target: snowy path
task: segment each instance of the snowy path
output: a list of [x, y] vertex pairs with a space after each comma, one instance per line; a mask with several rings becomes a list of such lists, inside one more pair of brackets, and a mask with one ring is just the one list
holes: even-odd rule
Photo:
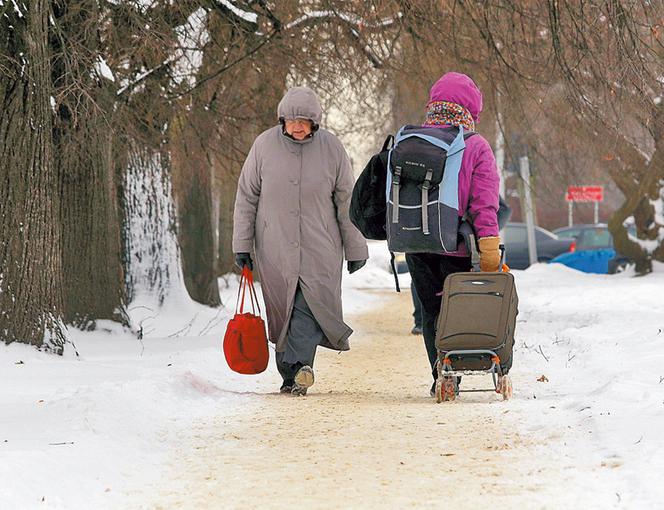
[[[316, 362], [318, 380], [307, 397], [297, 398], [276, 393], [257, 395], [249, 413], [205, 421], [195, 429], [193, 443], [183, 444], [172, 464], [172, 480], [163, 480], [161, 487], [168, 487], [149, 508], [284, 508], [297, 502], [310, 508], [426, 508], [436, 501], [472, 509], [499, 499], [500, 506], [522, 504], [526, 508], [551, 508], [566, 505], [589, 508], [618, 502], [613, 490], [606, 499], [588, 485], [589, 492], [581, 490], [577, 461], [562, 452], [562, 435], [523, 434], [523, 426], [532, 410], [518, 401], [531, 384], [515, 373], [515, 401], [504, 402], [494, 393], [464, 394], [458, 402], [436, 405], [428, 395], [428, 369], [420, 338], [403, 334], [410, 321], [409, 295], [386, 296], [383, 306], [352, 321], [356, 329], [352, 351], [340, 355], [323, 349]], [[490, 384], [489, 377], [466, 379], [464, 385]]]

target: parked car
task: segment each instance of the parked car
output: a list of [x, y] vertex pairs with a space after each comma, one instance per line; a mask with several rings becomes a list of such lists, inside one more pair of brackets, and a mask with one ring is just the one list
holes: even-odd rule
[[[581, 224], [555, 229], [553, 233], [562, 238], [575, 238], [576, 242], [576, 249], [614, 248], [613, 241], [607, 225], [601, 224]], [[636, 229], [633, 225], [627, 228], [629, 234], [636, 237]]]
[[[567, 255], [553, 262], [559, 262], [579, 270], [592, 273], [611, 274], [618, 272], [632, 262], [629, 258], [618, 254], [615, 250], [612, 236], [606, 224], [579, 224], [554, 230], [554, 233], [560, 237], [574, 239], [571, 252], [580, 252], [575, 255]], [[634, 226], [629, 226], [628, 233], [636, 238], [636, 230]]]
[[[515, 269], [525, 269], [530, 266], [529, 257], [527, 235], [527, 231], [525, 223], [517, 223], [509, 222], [503, 230], [503, 239], [506, 249], [506, 262], [509, 267]], [[569, 251], [573, 244], [574, 239], [561, 239], [553, 233], [540, 227], [536, 227], [535, 232], [538, 260], [540, 262], [549, 262], [557, 256], [561, 254]]]

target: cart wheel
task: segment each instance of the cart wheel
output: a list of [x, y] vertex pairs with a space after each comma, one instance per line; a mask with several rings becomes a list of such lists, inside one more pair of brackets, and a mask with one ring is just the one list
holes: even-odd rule
[[446, 376], [442, 378], [441, 390], [442, 396], [442, 401], [454, 401], [456, 397], [457, 393], [457, 387], [455, 378], [451, 376]]
[[436, 402], [440, 404], [443, 400], [443, 395], [442, 393], [443, 385], [441, 381], [441, 378], [438, 378], [435, 385], [435, 392]]
[[498, 378], [498, 392], [502, 394], [503, 400], [507, 400], [513, 397], [513, 388], [511, 379], [509, 375], [505, 375]]

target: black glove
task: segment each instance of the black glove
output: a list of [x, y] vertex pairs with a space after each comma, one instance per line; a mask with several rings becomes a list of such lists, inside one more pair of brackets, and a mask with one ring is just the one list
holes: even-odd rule
[[235, 259], [235, 263], [241, 270], [246, 264], [251, 271], [253, 271], [253, 262], [251, 258], [249, 253], [242, 252], [236, 254]]
[[366, 260], [358, 260], [356, 261], [348, 261], [347, 264], [347, 268], [350, 274], [351, 274], [363, 267], [366, 263]]

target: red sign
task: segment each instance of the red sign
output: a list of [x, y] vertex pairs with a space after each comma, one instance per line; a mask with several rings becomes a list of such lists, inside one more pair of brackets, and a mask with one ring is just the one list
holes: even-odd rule
[[599, 202], [603, 201], [603, 186], [569, 186], [566, 195], [566, 200], [569, 202]]

